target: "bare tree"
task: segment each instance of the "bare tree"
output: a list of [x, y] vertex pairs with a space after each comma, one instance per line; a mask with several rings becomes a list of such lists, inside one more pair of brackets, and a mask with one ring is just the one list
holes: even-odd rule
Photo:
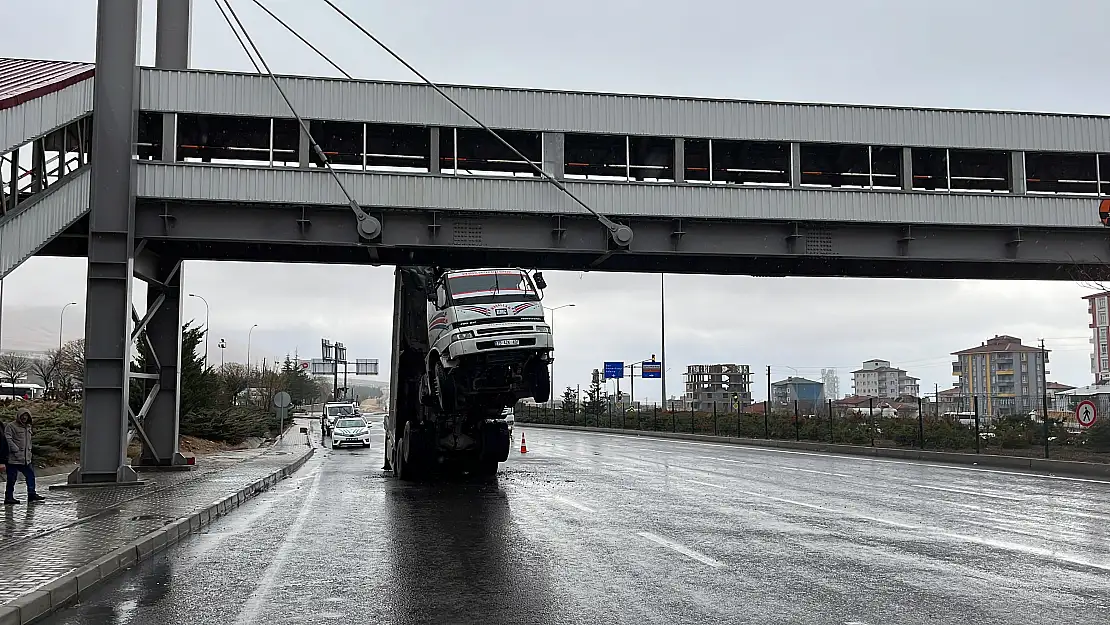
[[218, 378], [220, 387], [220, 391], [223, 396], [221, 399], [225, 405], [234, 405], [239, 395], [249, 388], [251, 377], [250, 373], [244, 365], [236, 363], [227, 363], [218, 369]]
[[56, 371], [57, 387], [59, 395], [69, 399], [74, 390], [81, 388], [84, 382], [85, 368], [85, 351], [84, 338], [66, 342], [59, 353], [59, 360]]
[[29, 370], [30, 366], [30, 361], [26, 357], [12, 353], [0, 354], [0, 377], [11, 385], [12, 389], [12, 396], [15, 397], [15, 385], [22, 381]]
[[61, 350], [51, 350], [44, 358], [35, 359], [30, 362], [29, 372], [42, 380], [47, 396], [52, 391], [59, 376], [59, 368], [62, 358]]

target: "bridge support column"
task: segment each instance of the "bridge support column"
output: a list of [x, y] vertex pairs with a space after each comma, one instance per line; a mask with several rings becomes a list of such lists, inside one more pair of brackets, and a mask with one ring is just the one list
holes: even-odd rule
[[900, 186], [903, 191], [912, 191], [913, 187], [913, 159], [912, 148], [903, 146], [902, 151], [900, 181]]
[[440, 141], [440, 127], [429, 127], [429, 173], [438, 175], [442, 173], [441, 166]]
[[564, 179], [565, 163], [565, 137], [564, 133], [554, 133], [544, 132], [541, 137], [542, 155], [543, 162], [542, 164], [543, 170], [556, 179], [560, 180]]
[[1027, 178], [1025, 164], [1025, 153], [1022, 151], [1011, 151], [1010, 172], [1010, 193], [1023, 195], [1027, 194]]
[[187, 460], [179, 451], [182, 316], [181, 307], [182, 261], [157, 258], [151, 263], [152, 275], [146, 278], [148, 283], [148, 309], [139, 324], [145, 323], [145, 341], [142, 347], [147, 355], [146, 370], [140, 375], [153, 383], [138, 413], [133, 416], [133, 425], [142, 440], [143, 448], [138, 465], [144, 467], [188, 466]]
[[139, 37], [141, 21], [141, 0], [101, 0], [97, 6], [96, 75], [94, 94], [93, 142], [97, 154], [90, 173], [90, 195], [85, 354], [86, 364], [80, 458], [80, 466], [68, 476], [69, 485], [139, 483], [136, 474], [127, 461], [128, 411], [132, 333], [132, 277], [134, 257], [135, 164], [131, 154], [136, 134]]
[[[192, 0], [158, 0], [156, 20], [156, 50], [155, 67], [169, 69], [187, 69], [189, 65], [191, 46], [191, 16]], [[177, 113], [164, 113], [162, 125], [162, 153], [161, 160], [165, 162], [176, 162]]]
[[[309, 139], [309, 135], [304, 128], [298, 125], [299, 129], [298, 155], [300, 168], [308, 168], [310, 165], [311, 143]], [[311, 131], [311, 120], [303, 120], [306, 127]]]
[[793, 188], [801, 188], [801, 144], [793, 141], [790, 145], [790, 157], [789, 161], [790, 171], [790, 186]]
[[674, 154], [673, 161], [674, 171], [673, 175], [675, 183], [681, 183], [685, 182], [684, 142], [684, 138], [679, 137], [674, 139]]

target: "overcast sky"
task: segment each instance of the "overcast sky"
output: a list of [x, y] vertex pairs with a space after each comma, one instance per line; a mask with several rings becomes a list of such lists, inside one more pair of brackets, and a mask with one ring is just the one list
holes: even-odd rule
[[[1104, 113], [1110, 84], [1103, 80], [1104, 28], [1110, 21], [1110, 3], [1087, 0], [935, 0], [928, 4], [880, 0], [750, 2], [745, 0], [563, 0], [559, 2], [341, 0], [337, 2], [432, 79], [441, 82], [758, 99]], [[842, 393], [851, 391], [850, 371], [869, 358], [885, 358], [922, 378], [923, 390], [951, 385], [950, 354], [1005, 332], [1032, 344], [1042, 336], [1053, 351], [1050, 378], [1075, 385], [1091, 383], [1085, 288], [1067, 283], [666, 276], [666, 339], [670, 395], [681, 393], [681, 372], [688, 363], [747, 363], [757, 370], [755, 396], [765, 396], [765, 366], [773, 365], [775, 379], [796, 373], [818, 378], [822, 366], [840, 369]], [[303, 356], [317, 356], [321, 336], [347, 342], [350, 357], [381, 358], [385, 379], [390, 350], [392, 268], [189, 262], [185, 270], [186, 290], [205, 296], [211, 306], [211, 359], [218, 363], [217, 338], [227, 339], [226, 359], [242, 360], [253, 323], [252, 359], [278, 357], [298, 349]], [[547, 305], [576, 304], [557, 313], [555, 387], [588, 383], [589, 371], [605, 360], [636, 360], [661, 351], [659, 275], [548, 273]], [[82, 302], [66, 312], [65, 338], [79, 337], [83, 330], [85, 260], [33, 258], [5, 280], [2, 344], [7, 348], [46, 348], [57, 343], [58, 313], [68, 301]], [[93, 61], [95, 39], [95, 0], [0, 0], [0, 28], [0, 56]], [[356, 77], [407, 80], [414, 78], [318, 0], [269, 0], [265, 2]], [[335, 76], [334, 71], [246, 0], [232, 0], [276, 72]], [[250, 65], [211, 0], [194, 0], [193, 67], [248, 71]], [[144, 1], [143, 64], [153, 64], [155, 2]], [[643, 380], [636, 388], [637, 399], [658, 400], [660, 383]], [[206, 306], [196, 298], [187, 299], [185, 313], [203, 323]]]

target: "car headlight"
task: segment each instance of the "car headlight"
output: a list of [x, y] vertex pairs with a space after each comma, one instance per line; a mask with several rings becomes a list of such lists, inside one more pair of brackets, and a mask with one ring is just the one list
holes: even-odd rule
[[453, 339], [454, 341], [470, 339], [474, 338], [474, 331], [463, 331], [455, 334]]
[[550, 333], [551, 331], [550, 327], [545, 325], [540, 325], [536, 326], [536, 331], [543, 333]]
[[365, 430], [360, 431], [359, 435], [361, 436], [365, 436], [370, 434], [369, 430], [367, 429], [363, 429]]

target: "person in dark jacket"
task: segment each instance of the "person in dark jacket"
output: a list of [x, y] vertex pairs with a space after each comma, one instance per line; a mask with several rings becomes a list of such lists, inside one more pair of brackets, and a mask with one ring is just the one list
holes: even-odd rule
[[4, 427], [4, 435], [8, 448], [8, 456], [6, 464], [6, 479], [5, 504], [10, 505], [22, 503], [14, 497], [14, 487], [19, 473], [23, 474], [27, 484], [28, 502], [42, 502], [45, 498], [37, 493], [31, 453], [32, 449], [32, 418], [29, 410], [22, 409], [18, 412], [14, 422], [7, 423]]

